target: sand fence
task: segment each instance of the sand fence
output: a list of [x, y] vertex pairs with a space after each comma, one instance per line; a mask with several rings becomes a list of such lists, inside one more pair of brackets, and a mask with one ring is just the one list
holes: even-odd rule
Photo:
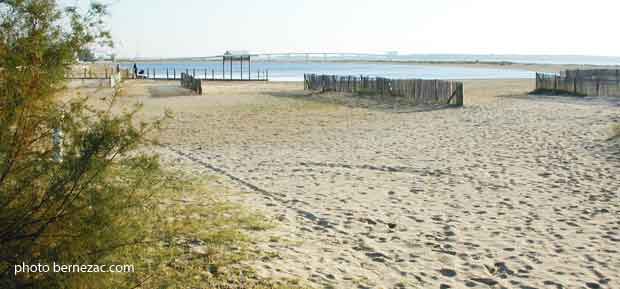
[[121, 68], [117, 64], [116, 66], [107, 64], [83, 64], [79, 65], [74, 65], [64, 75], [65, 79], [74, 80], [102, 80], [109, 79], [114, 76], [116, 77], [120, 76], [124, 79], [130, 78], [132, 73], [127, 69]]
[[614, 69], [594, 69], [592, 70], [568, 70], [564, 71], [559, 74], [554, 74], [536, 73], [536, 91], [540, 92], [563, 93], [585, 96], [620, 96], [620, 70]]
[[365, 95], [369, 95], [387, 100], [389, 98], [393, 99], [400, 98], [411, 104], [435, 104], [444, 105], [451, 104], [461, 106], [463, 105], [463, 100], [464, 90], [462, 82], [437, 80], [409, 79], [393, 79], [377, 77], [352, 76], [319, 75], [313, 74], [304, 74], [304, 89], [309, 90], [325, 92], [329, 91], [353, 93], [358, 96]]
[[180, 82], [182, 87], [189, 89], [200, 95], [202, 94], [202, 84], [201, 80], [193, 77], [192, 75], [184, 73], [181, 73], [181, 78]]

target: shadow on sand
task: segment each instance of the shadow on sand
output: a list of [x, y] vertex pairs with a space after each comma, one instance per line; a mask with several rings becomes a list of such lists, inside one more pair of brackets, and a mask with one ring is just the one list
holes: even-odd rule
[[567, 104], [590, 105], [620, 107], [620, 97], [596, 96], [574, 96], [568, 95], [546, 94], [529, 94], [522, 96], [503, 96], [501, 97], [524, 99], [536, 101], [553, 102]]
[[365, 108], [369, 110], [380, 111], [394, 113], [407, 113], [426, 112], [447, 109], [463, 108], [461, 106], [450, 104], [441, 105], [425, 104], [412, 104], [405, 98], [392, 97], [390, 98], [385, 97], [383, 98], [371, 95], [365, 95], [361, 96], [350, 93], [326, 92], [324, 93], [299, 90], [295, 92], [286, 92], [272, 91], [265, 93], [273, 97], [295, 99], [326, 104], [337, 105], [353, 108]]
[[148, 87], [148, 91], [151, 97], [159, 98], [164, 97], [168, 97], [185, 96], [194, 95], [195, 93], [188, 89], [181, 87], [177, 85], [159, 85], [153, 86]]

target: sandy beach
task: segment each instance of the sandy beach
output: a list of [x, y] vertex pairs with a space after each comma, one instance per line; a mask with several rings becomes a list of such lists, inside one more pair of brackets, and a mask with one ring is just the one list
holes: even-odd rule
[[620, 289], [620, 41], [614, 36], [620, 1], [598, 1], [577, 4], [557, 1], [218, 1], [0, 1], [0, 278], [0, 289], [111, 288], [156, 289]]
[[143, 101], [145, 119], [158, 115], [167, 107], [176, 113], [161, 136], [162, 147], [156, 149], [169, 167], [192, 172], [196, 175], [219, 175], [222, 183], [238, 192], [231, 199], [266, 215], [275, 222], [276, 228], [258, 237], [260, 250], [270, 254], [253, 265], [262, 276], [295, 278], [317, 288], [620, 288], [620, 206], [618, 202], [620, 162], [620, 149], [617, 141], [608, 141], [610, 121], [619, 121], [620, 99], [599, 98], [583, 99], [547, 96], [527, 96], [533, 85], [533, 80], [465, 80], [465, 107], [425, 110], [374, 104], [337, 95], [308, 96], [301, 83], [230, 83], [206, 82], [203, 95], [189, 95], [172, 82], [128, 81], [123, 101]]

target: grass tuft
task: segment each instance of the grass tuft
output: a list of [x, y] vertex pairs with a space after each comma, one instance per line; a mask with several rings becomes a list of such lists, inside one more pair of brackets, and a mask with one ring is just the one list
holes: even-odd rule
[[620, 138], [620, 123], [615, 123], [611, 125], [611, 136], [610, 138], [611, 140]]
[[146, 242], [122, 249], [114, 258], [115, 263], [126, 263], [135, 265], [135, 274], [119, 277], [118, 284], [139, 284], [138, 288], [226, 288], [279, 289], [308, 288], [298, 284], [299, 280], [279, 280], [259, 278], [249, 264], [260, 257], [254, 248], [256, 240], [250, 237], [251, 232], [267, 230], [275, 226], [272, 222], [259, 214], [250, 212], [244, 208], [221, 199], [224, 191], [211, 189], [209, 184], [211, 180], [207, 178], [193, 178], [170, 174], [154, 196], [155, 202], [140, 215], [133, 217], [141, 234], [146, 234]]

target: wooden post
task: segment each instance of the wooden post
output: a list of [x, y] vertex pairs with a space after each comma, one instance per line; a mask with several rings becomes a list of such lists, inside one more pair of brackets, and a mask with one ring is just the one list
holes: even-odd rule
[[166, 68], [166, 79], [169, 80], [169, 70], [170, 69]]
[[176, 80], [176, 68], [173, 68], [173, 79]]
[[576, 96], [577, 92], [577, 77], [575, 77], [577, 76], [573, 77], [573, 85], [574, 93]]
[[579, 79], [580, 83], [582, 78], [578, 75], [580, 74], [580, 70], [578, 68], [575, 72], [574, 83], [574, 94], [576, 95], [578, 91], [578, 87], [577, 82]]
[[267, 82], [269, 79], [269, 70], [266, 70], [266, 74], [265, 79]]
[[214, 71], [212, 68], [212, 80], [214, 80]]
[[463, 106], [464, 102], [464, 87], [463, 83], [459, 83], [458, 86], [458, 91], [457, 95], [456, 104], [460, 106]]

